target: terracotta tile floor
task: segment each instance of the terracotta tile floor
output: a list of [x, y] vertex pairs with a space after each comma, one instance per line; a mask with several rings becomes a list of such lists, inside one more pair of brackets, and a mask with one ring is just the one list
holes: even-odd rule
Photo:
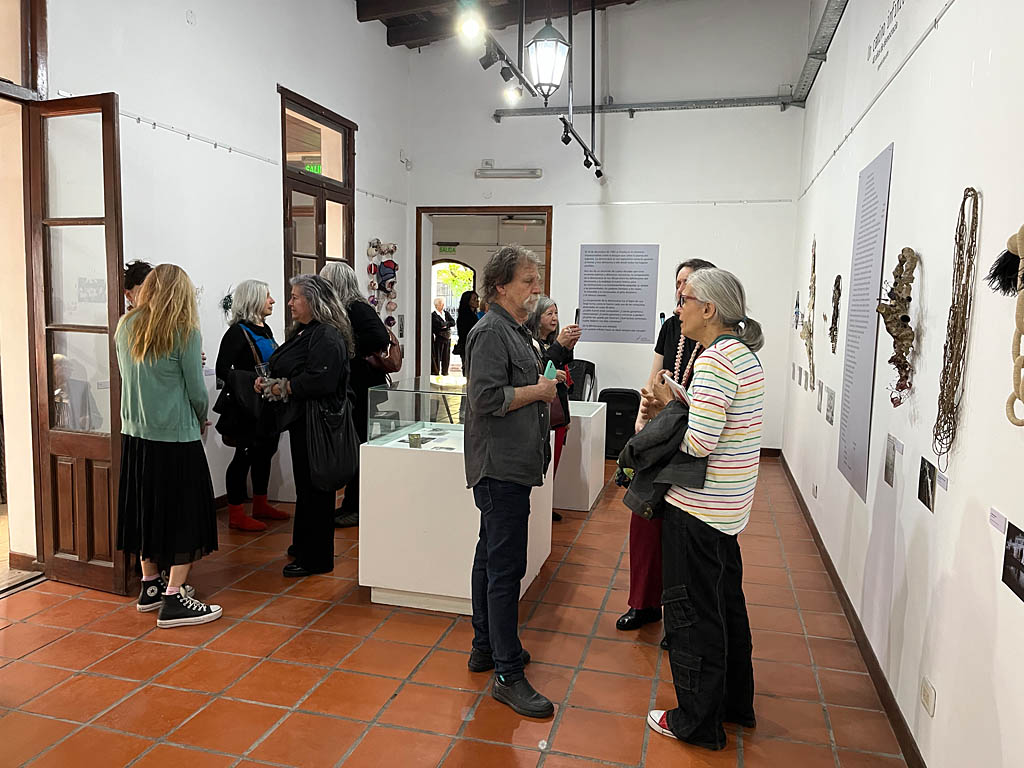
[[628, 635], [614, 629], [614, 620], [626, 606], [628, 517], [618, 488], [611, 484], [590, 514], [570, 512], [554, 527], [553, 555], [521, 604], [522, 638], [533, 656], [529, 678], [558, 705], [552, 720], [522, 719], [487, 694], [489, 675], [466, 670], [471, 628], [465, 617], [370, 605], [367, 589], [357, 587], [357, 530], [336, 532], [337, 574], [295, 582], [280, 577], [288, 525], [251, 536], [222, 529], [221, 550], [197, 566], [192, 579], [203, 597], [224, 604], [226, 617], [209, 625], [175, 630], [156, 630], [154, 614], [137, 614], [133, 600], [48, 582], [0, 600], [0, 765], [203, 766], [334, 766], [591, 768], [595, 766], [829, 766], [903, 765], [897, 743], [777, 459], [764, 461], [752, 521], [741, 537], [755, 657], [757, 729], [731, 728], [728, 749], [713, 754], [652, 733], [644, 724], [647, 709], [672, 707], [674, 697], [666, 655], [659, 650], [660, 623]]

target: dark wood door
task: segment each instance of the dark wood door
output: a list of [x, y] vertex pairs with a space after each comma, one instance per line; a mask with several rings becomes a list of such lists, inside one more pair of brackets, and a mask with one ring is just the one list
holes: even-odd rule
[[29, 220], [31, 356], [37, 460], [37, 502], [45, 573], [49, 578], [121, 594], [126, 592], [128, 573], [126, 556], [115, 549], [120, 433], [120, 385], [113, 336], [123, 305], [118, 110], [116, 93], [31, 103], [27, 108]]

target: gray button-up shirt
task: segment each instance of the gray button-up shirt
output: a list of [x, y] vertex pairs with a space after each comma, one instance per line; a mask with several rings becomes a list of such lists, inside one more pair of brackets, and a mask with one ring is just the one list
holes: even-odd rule
[[473, 328], [466, 340], [464, 362], [468, 384], [468, 392], [464, 432], [464, 451], [467, 485], [472, 488], [484, 477], [531, 486], [541, 486], [550, 458], [549, 430], [550, 408], [549, 403], [535, 402], [509, 412], [516, 388], [535, 384], [542, 371], [540, 359], [533, 345], [531, 335], [524, 325], [517, 323], [505, 309], [496, 303], [491, 305], [488, 312]]

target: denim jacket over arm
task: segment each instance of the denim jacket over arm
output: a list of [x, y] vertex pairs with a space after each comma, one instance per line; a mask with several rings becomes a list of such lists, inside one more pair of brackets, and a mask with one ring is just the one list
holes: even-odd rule
[[634, 474], [623, 501], [634, 513], [647, 519], [663, 516], [664, 496], [672, 485], [693, 488], [703, 488], [708, 464], [708, 457], [697, 458], [680, 449], [688, 424], [689, 408], [675, 399], [625, 445], [618, 459], [619, 466], [633, 468]]
[[498, 304], [492, 304], [488, 312], [473, 328], [466, 341], [465, 359], [468, 395], [466, 408], [464, 453], [467, 485], [472, 488], [484, 477], [531, 486], [541, 486], [550, 458], [549, 427], [551, 406], [544, 402], [534, 402], [512, 411], [508, 410], [517, 388], [536, 384], [541, 371], [540, 359], [533, 345], [529, 331]]

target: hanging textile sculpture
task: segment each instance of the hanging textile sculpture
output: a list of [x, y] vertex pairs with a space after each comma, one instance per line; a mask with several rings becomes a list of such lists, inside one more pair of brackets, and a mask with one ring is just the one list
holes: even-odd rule
[[913, 371], [909, 358], [915, 339], [915, 333], [910, 324], [909, 312], [914, 272], [919, 258], [914, 250], [908, 247], [902, 249], [893, 272], [893, 282], [886, 294], [887, 299], [882, 299], [877, 308], [878, 313], [882, 316], [886, 330], [893, 339], [893, 353], [888, 362], [895, 367], [898, 375], [897, 381], [890, 389], [890, 400], [894, 408], [900, 406], [910, 394]]
[[1020, 348], [1024, 337], [1024, 290], [1024, 261], [1021, 257], [1021, 249], [1024, 245], [1024, 225], [1019, 231], [1008, 239], [1007, 248], [992, 267], [986, 279], [993, 290], [1004, 295], [1016, 295], [1015, 326], [1011, 348], [1011, 357], [1013, 361], [1012, 390], [1006, 402], [1006, 415], [1009, 421], [1016, 426], [1024, 426], [1024, 419], [1016, 415], [1016, 405], [1018, 401], [1024, 403], [1024, 383], [1022, 379], [1024, 364], [1024, 351]]

